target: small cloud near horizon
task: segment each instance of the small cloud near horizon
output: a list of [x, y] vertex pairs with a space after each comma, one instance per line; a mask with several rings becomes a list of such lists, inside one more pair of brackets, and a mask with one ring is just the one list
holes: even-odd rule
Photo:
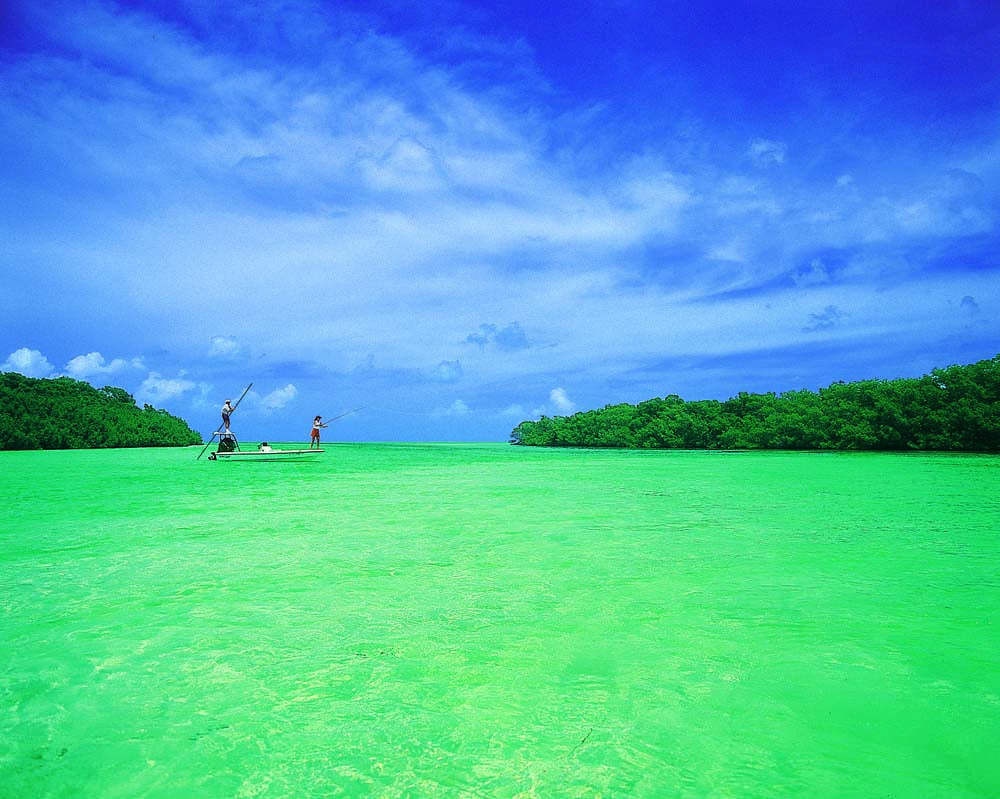
[[575, 412], [576, 408], [575, 404], [569, 397], [564, 388], [559, 387], [553, 389], [550, 393], [549, 399], [556, 410], [562, 415], [569, 415]]
[[298, 391], [295, 385], [290, 383], [282, 388], [273, 391], [263, 397], [260, 402], [261, 406], [268, 411], [280, 410], [285, 407], [298, 396]]
[[439, 416], [463, 416], [470, 413], [470, 409], [466, 402], [460, 399], [455, 399], [448, 408], [439, 409], [432, 415]]
[[165, 378], [156, 372], [150, 372], [147, 378], [143, 381], [137, 394], [138, 402], [154, 405], [176, 398], [189, 392], [197, 387], [197, 383], [185, 377], [183, 373], [175, 378]]
[[92, 377], [101, 376], [106, 376], [119, 373], [129, 368], [138, 369], [145, 369], [144, 363], [141, 358], [134, 358], [128, 361], [122, 358], [116, 358], [107, 363], [102, 353], [94, 351], [84, 355], [77, 356], [69, 361], [65, 368], [68, 375], [77, 379], [85, 380]]
[[54, 367], [40, 351], [22, 347], [11, 353], [0, 369], [0, 371], [11, 372], [16, 372], [26, 377], [39, 378], [45, 378], [52, 375]]

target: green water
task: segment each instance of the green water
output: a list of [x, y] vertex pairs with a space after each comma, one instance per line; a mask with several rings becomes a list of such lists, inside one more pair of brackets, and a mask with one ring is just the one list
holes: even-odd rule
[[997, 797], [1000, 793], [996, 748], [1000, 717], [1000, 457], [936, 455], [563, 451], [489, 445], [330, 445], [319, 462], [250, 464], [194, 461], [199, 449], [0, 453], [0, 797], [9, 797]]

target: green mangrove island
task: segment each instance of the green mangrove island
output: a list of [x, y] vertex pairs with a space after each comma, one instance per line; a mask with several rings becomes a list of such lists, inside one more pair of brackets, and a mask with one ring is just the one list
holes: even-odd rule
[[510, 443], [527, 446], [668, 449], [747, 449], [1000, 452], [1000, 354], [993, 358], [966, 365], [951, 365], [919, 378], [835, 383], [816, 392], [805, 390], [760, 394], [742, 392], [726, 401], [710, 400], [686, 401], [675, 395], [632, 404], [619, 404], [566, 416], [521, 422], [511, 433]]
[[29, 378], [14, 372], [0, 373], [0, 450], [68, 449], [184, 446], [202, 443], [202, 438], [181, 419], [147, 404], [142, 409], [138, 408], [133, 397], [123, 389], [109, 386], [97, 389], [87, 383], [66, 377], [50, 379]]

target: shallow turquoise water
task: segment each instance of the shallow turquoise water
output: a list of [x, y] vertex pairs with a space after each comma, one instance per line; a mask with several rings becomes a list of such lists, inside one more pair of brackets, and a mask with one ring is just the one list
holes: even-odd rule
[[240, 464], [194, 460], [200, 449], [0, 453], [0, 494], [7, 509], [0, 527], [0, 797], [361, 797], [994, 797], [1000, 795], [994, 743], [1000, 711], [1000, 459], [986, 456], [541, 450], [495, 445], [399, 445], [329, 445], [318, 463]]

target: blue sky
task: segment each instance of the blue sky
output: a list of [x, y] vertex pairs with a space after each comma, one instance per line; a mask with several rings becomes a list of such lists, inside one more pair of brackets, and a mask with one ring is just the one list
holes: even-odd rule
[[360, 408], [327, 431], [330, 440], [503, 440], [519, 421], [675, 393], [688, 400], [825, 386], [837, 380], [920, 376], [935, 367], [993, 357], [1000, 349], [1000, 6], [993, 2], [552, 2], [258, 2], [250, 4], [13, 1], [0, 14], [0, 370], [122, 386], [144, 402], [180, 415], [206, 436], [218, 427], [220, 403], [254, 384], [232, 425], [245, 439], [304, 440], [312, 417]]

